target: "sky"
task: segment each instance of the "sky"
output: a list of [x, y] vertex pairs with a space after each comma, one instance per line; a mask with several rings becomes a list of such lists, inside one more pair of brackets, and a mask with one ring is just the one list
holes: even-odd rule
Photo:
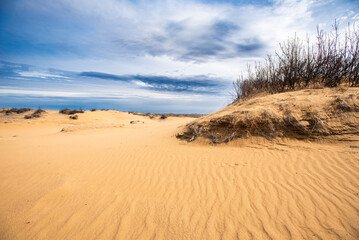
[[162, 0], [126, 0], [0, 0], [0, 107], [41, 107], [46, 109], [77, 108], [89, 109], [94, 108], [114, 109], [125, 111], [168, 113], [212, 113], [232, 103], [232, 84], [242, 72], [246, 71], [247, 65], [260, 61], [268, 54], [273, 54], [281, 42], [295, 35], [304, 39], [308, 36], [314, 39], [317, 25], [324, 30], [330, 31], [335, 19], [343, 29], [349, 23], [359, 26], [359, 0], [246, 0], [242, 1], [228, 0]]

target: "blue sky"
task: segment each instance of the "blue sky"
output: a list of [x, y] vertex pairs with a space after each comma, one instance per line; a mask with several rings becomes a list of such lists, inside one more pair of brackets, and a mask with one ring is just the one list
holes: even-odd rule
[[231, 100], [231, 84], [246, 67], [248, 63], [259, 61], [278, 47], [278, 43], [295, 34], [304, 38], [307, 34], [313, 38], [317, 25], [329, 31], [336, 18], [343, 27], [349, 22], [359, 24], [359, 1], [286, 0], [264, 1], [204, 0], [192, 1], [174, 0], [170, 1], [70, 0], [49, 1], [45, 0], [1, 0], [0, 8], [0, 107], [39, 107], [57, 109], [64, 107], [101, 108], [111, 108], [126, 111], [208, 113], [215, 111], [227, 105]]

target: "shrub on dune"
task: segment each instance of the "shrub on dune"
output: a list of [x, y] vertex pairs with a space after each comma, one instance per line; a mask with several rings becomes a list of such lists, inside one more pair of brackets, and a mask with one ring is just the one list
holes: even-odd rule
[[354, 25], [352, 30], [350, 27], [343, 33], [338, 33], [338, 24], [334, 24], [334, 33], [328, 34], [318, 29], [317, 32], [317, 43], [311, 44], [308, 38], [305, 43], [297, 37], [289, 39], [285, 42], [280, 44], [280, 50], [272, 56], [268, 55], [264, 63], [257, 63], [254, 67], [248, 66], [248, 71], [246, 76], [241, 75], [238, 80], [233, 83], [235, 100], [241, 99], [253, 96], [259, 93], [267, 93], [272, 94], [289, 91], [313, 87], [336, 87], [344, 83], [350, 86], [359, 86], [359, 32]]
[[38, 109], [33, 113], [28, 115], [25, 115], [24, 118], [26, 119], [37, 118], [41, 117], [42, 113], [46, 112], [46, 111], [40, 108]]

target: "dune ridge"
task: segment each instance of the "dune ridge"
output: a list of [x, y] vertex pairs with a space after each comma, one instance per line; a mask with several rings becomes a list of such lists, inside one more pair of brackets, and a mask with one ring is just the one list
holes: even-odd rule
[[344, 140], [352, 135], [358, 135], [359, 131], [359, 92], [357, 88], [326, 88], [324, 89], [307, 89], [298, 91], [255, 97], [251, 99], [239, 100], [218, 112], [205, 116], [186, 125], [177, 136], [177, 138], [189, 141], [193, 141], [199, 137], [207, 138], [215, 144], [232, 141], [237, 138], [247, 138], [253, 136], [260, 136], [269, 139], [285, 137], [300, 139], [322, 139], [326, 137], [338, 140]]
[[[198, 141], [189, 143], [175, 139], [179, 126], [188, 124], [195, 119], [170, 117], [164, 120], [160, 120], [113, 111], [84, 112], [76, 122], [50, 110], [40, 118], [28, 120], [16, 119], [0, 121], [0, 195], [0, 239], [359, 239], [359, 146], [357, 140], [332, 143], [323, 143], [286, 139], [271, 141], [262, 138], [232, 141], [224, 145], [208, 145]], [[122, 128], [92, 128], [81, 131], [60, 132], [62, 128], [72, 126], [84, 126], [108, 123], [122, 124]], [[129, 124], [138, 120], [142, 124]]]

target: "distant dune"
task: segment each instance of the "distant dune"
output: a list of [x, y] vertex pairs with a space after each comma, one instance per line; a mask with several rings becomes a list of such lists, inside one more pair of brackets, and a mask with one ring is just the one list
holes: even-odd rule
[[[227, 239], [359, 239], [359, 160], [358, 127], [358, 90], [354, 88], [344, 89], [315, 89], [258, 97], [235, 103], [218, 112], [201, 118], [148, 116], [135, 115], [117, 111], [87, 111], [70, 115], [47, 110], [36, 115], [35, 110], [7, 112], [0, 112], [0, 239]], [[180, 137], [188, 141], [176, 140], [177, 133]]]

